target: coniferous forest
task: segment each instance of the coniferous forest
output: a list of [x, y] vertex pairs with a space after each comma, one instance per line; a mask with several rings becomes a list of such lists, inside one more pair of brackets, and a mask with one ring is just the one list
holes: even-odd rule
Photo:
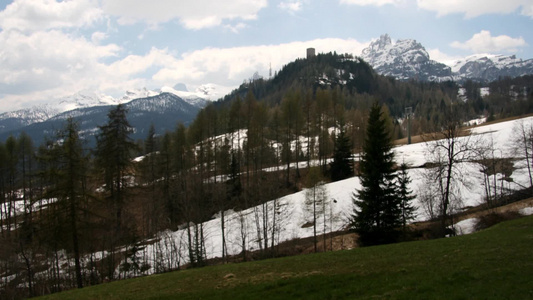
[[[175, 130], [158, 134], [153, 125], [147, 123], [145, 140], [133, 140], [130, 135], [135, 129], [128, 122], [128, 111], [121, 105], [109, 111], [106, 122], [98, 127], [95, 146], [80, 138], [76, 119], [68, 119], [60, 131], [39, 145], [23, 133], [0, 142], [0, 294], [1, 299], [21, 298], [46, 294], [116, 280], [131, 274], [141, 275], [151, 268], [156, 272], [165, 272], [185, 267], [198, 267], [213, 263], [206, 259], [203, 222], [218, 214], [221, 219], [222, 244], [225, 245], [225, 210], [238, 212], [255, 206], [262, 210], [254, 224], [242, 223], [257, 228], [258, 248], [247, 249], [244, 234], [239, 261], [280, 256], [275, 237], [283, 216], [281, 205], [265, 206], [265, 202], [323, 183], [360, 175], [368, 181], [364, 187], [372, 188], [371, 160], [365, 163], [365, 155], [373, 153], [374, 140], [369, 140], [367, 133], [377, 126], [384, 142], [406, 138], [409, 131], [412, 136], [443, 130], [448, 123], [447, 112], [453, 111], [460, 123], [483, 116], [490, 120], [533, 113], [533, 76], [500, 79], [485, 86], [471, 80], [463, 83], [402, 81], [376, 74], [366, 62], [347, 54], [327, 53], [289, 63], [270, 78], [246, 81], [230, 94], [200, 111], [190, 127], [177, 122]], [[146, 265], [139, 256], [139, 250], [154, 239], [159, 231], [185, 229], [187, 259], [171, 256], [180, 252], [176, 245], [168, 244], [170, 256], [162, 256], [163, 250], [149, 253], [157, 265]], [[406, 226], [400, 212], [394, 211], [395, 217], [380, 230], [384, 240], [394, 240], [394, 228]], [[400, 169], [391, 162], [387, 162], [385, 175]], [[410, 207], [397, 198], [391, 200], [397, 209]], [[236, 261], [229, 257], [223, 245], [221, 262]], [[351, 159], [352, 154], [365, 153], [360, 164]], [[405, 120], [408, 107], [412, 110], [409, 129]], [[404, 186], [403, 199], [411, 199]], [[479, 92], [487, 86], [490, 93], [486, 95]], [[368, 220], [356, 219], [362, 224]]]

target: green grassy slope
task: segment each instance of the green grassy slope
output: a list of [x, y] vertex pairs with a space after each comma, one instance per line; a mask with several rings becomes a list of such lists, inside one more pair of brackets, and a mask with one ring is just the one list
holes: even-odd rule
[[42, 299], [280, 299], [478, 299], [533, 299], [533, 215], [500, 224], [478, 233], [445, 239], [404, 243], [320, 254], [308, 255], [188, 270], [110, 283], [48, 296]]

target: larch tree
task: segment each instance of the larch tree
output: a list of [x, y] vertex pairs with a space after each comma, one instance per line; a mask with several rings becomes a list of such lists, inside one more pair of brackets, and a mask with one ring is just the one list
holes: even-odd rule
[[[282, 138], [282, 152], [283, 160], [286, 166], [286, 185], [290, 187], [290, 166], [293, 156], [293, 152], [291, 148], [291, 142], [295, 140], [294, 158], [299, 156], [299, 136], [302, 125], [303, 119], [300, 102], [301, 102], [301, 94], [297, 91], [290, 91], [283, 99], [281, 103], [281, 112], [282, 128], [284, 132]], [[296, 163], [296, 177], [300, 177], [298, 166]]]
[[[143, 185], [147, 187], [147, 199], [143, 203], [143, 227], [145, 234], [150, 235], [154, 233], [158, 229], [160, 218], [158, 214], [158, 210], [161, 200], [166, 199], [167, 192], [166, 183], [168, 178], [164, 176], [166, 168], [162, 161], [166, 161], [168, 155], [164, 148], [165, 143], [161, 142], [160, 148], [160, 140], [156, 135], [155, 127], [152, 122], [149, 128], [147, 136], [144, 142], [144, 157], [139, 166], [140, 175]], [[169, 139], [165, 135], [161, 140]], [[163, 180], [158, 180], [163, 175]], [[161, 197], [161, 191], [163, 191], [163, 197]]]
[[87, 197], [86, 186], [86, 181], [88, 161], [86, 154], [84, 153], [82, 141], [78, 135], [79, 129], [78, 124], [74, 122], [72, 118], [69, 118], [64, 129], [59, 135], [63, 141], [59, 147], [57, 156], [59, 169], [56, 174], [58, 178], [56, 182], [55, 193], [58, 198], [58, 201], [62, 201], [68, 212], [66, 218], [70, 232], [73, 253], [75, 266], [76, 282], [78, 288], [83, 288], [83, 281], [80, 258], [81, 254], [79, 230], [80, 214], [85, 197]]
[[119, 105], [108, 113], [108, 122], [104, 125], [99, 127], [100, 131], [97, 137], [96, 162], [103, 172], [106, 190], [109, 194], [110, 199], [115, 210], [115, 220], [117, 229], [120, 229], [122, 221], [122, 213], [125, 197], [125, 188], [127, 185], [128, 175], [131, 175], [132, 161], [132, 153], [137, 147], [129, 135], [134, 132], [127, 119], [127, 110], [123, 105]]
[[365, 142], [360, 164], [360, 179], [362, 188], [353, 194], [354, 210], [351, 221], [351, 226], [359, 235], [359, 245], [370, 245], [390, 243], [396, 241], [398, 233], [396, 229], [401, 225], [401, 213], [399, 200], [396, 194], [396, 178], [394, 166], [394, 156], [391, 139], [381, 105], [375, 102], [370, 111], [367, 128]]

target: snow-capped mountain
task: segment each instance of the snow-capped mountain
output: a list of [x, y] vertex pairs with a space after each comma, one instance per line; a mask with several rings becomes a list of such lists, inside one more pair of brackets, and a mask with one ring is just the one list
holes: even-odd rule
[[[136, 89], [126, 91], [122, 97], [114, 97], [100, 93], [85, 90], [72, 95], [50, 100], [45, 105], [37, 105], [30, 108], [0, 114], [0, 133], [9, 132], [13, 132], [25, 126], [46, 121], [65, 113], [64, 115], [74, 115], [81, 109], [122, 104], [126, 104], [138, 99], [144, 99], [154, 97], [165, 94], [171, 94], [176, 96], [186, 103], [198, 109], [205, 107], [209, 102], [217, 99], [223, 97], [225, 92], [229, 92], [227, 88], [211, 84], [203, 85], [197, 88], [195, 92], [189, 92], [184, 84], [178, 84], [173, 87], [163, 87], [158, 91], [150, 90], [146, 88]], [[155, 106], [161, 109], [165, 109], [164, 106]], [[160, 97], [161, 100], [166, 97]], [[73, 112], [69, 114], [66, 112]]]
[[[174, 130], [178, 123], [189, 124], [192, 122], [201, 108], [192, 105], [183, 99], [173, 94], [165, 92], [152, 96], [134, 99], [124, 104], [129, 113], [127, 117], [129, 122], [134, 129], [131, 137], [135, 140], [145, 138], [149, 127], [153, 124], [157, 134], [162, 134], [168, 131]], [[0, 140], [4, 140], [11, 134], [16, 135], [20, 132], [24, 131], [37, 144], [43, 141], [44, 137], [49, 137], [53, 138], [64, 125], [65, 120], [70, 117], [77, 121], [80, 127], [80, 135], [90, 144], [94, 143], [94, 134], [98, 132], [98, 127], [107, 122], [107, 115], [110, 110], [115, 107], [115, 103], [105, 105], [98, 105], [82, 107], [60, 113], [36, 123], [19, 125], [17, 128], [12, 127], [8, 129], [0, 130]]]
[[366, 61], [380, 74], [387, 76], [391, 76], [401, 80], [414, 79], [435, 81], [448, 80], [452, 80], [452, 73], [450, 67], [438, 62], [431, 60], [428, 53], [422, 45], [414, 40], [409, 39], [403, 40], [399, 40], [393, 44], [389, 35], [384, 33], [378, 40], [373, 42], [366, 48], [362, 51], [361, 58]]
[[456, 80], [469, 79], [484, 81], [494, 81], [501, 77], [517, 77], [525, 75], [533, 74], [533, 59], [523, 60], [514, 55], [508, 56], [504, 55], [484, 54], [476, 54], [457, 61], [452, 66], [452, 72], [455, 74]]
[[[214, 84], [204, 84], [197, 87], [194, 92], [190, 92], [184, 84], [180, 83], [171, 88], [169, 87], [163, 87], [160, 92], [169, 92], [174, 94], [189, 102], [190, 104], [195, 105], [194, 103], [198, 103], [200, 106], [204, 106], [209, 101], [215, 101], [221, 98], [230, 93], [234, 89], [231, 87], [225, 87], [220, 85]], [[206, 100], [208, 101], [197, 101], [200, 99]]]
[[[115, 98], [111, 96], [89, 91], [82, 91], [70, 96], [51, 101], [51, 106], [56, 106], [56, 110], [60, 112], [64, 112], [76, 109], [96, 106], [126, 104], [136, 99], [153, 97], [165, 93], [171, 93], [181, 98], [191, 105], [201, 108], [205, 106], [211, 100], [215, 100], [212, 94], [200, 92], [190, 92], [179, 90], [165, 86], [158, 91], [150, 90], [146, 88], [127, 90], [123, 96], [119, 98]], [[182, 90], [187, 88], [183, 85], [177, 84]]]
[[496, 80], [501, 77], [516, 77], [531, 74], [533, 74], [533, 59], [524, 60], [511, 56], [487, 54], [479, 54], [473, 55], [455, 62], [451, 66], [432, 60], [424, 47], [416, 41], [411, 39], [399, 40], [393, 43], [389, 35], [384, 33], [378, 40], [374, 41], [366, 48], [362, 52], [361, 57], [371, 65], [380, 74], [388, 76], [392, 76], [400, 80], [414, 79], [428, 81], [441, 81], [452, 80], [460, 82], [469, 79], [484, 82], [488, 82]]
[[60, 112], [68, 111], [79, 108], [95, 106], [108, 105], [114, 105], [118, 104], [116, 100], [113, 97], [98, 93], [90, 91], [81, 91], [75, 94], [50, 101], [48, 105], [52, 106], [56, 110]]
[[186, 88], [176, 85], [177, 86], [171, 87], [165, 86], [161, 88], [160, 93], [168, 93], [173, 94], [181, 98], [190, 104], [199, 107], [205, 107], [209, 101], [210, 99], [203, 98], [198, 95], [202, 95], [201, 94], [193, 92], [189, 92]]
[[41, 122], [46, 120], [58, 114], [60, 111], [48, 104], [41, 105], [35, 106], [31, 108], [18, 110], [17, 111], [7, 112], [0, 114], [0, 132], [8, 131], [12, 128], [23, 127], [35, 123]]
[[152, 97], [161, 94], [155, 91], [149, 90], [146, 88], [141, 88], [143, 89], [128, 90], [121, 98], [116, 101], [115, 105], [127, 103], [135, 99], [150, 97]]

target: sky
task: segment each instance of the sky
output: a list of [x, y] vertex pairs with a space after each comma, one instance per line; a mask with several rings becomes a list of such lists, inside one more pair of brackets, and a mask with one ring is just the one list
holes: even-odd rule
[[90, 91], [118, 97], [122, 96], [126, 90], [144, 88], [156, 90], [183, 82], [191, 92], [203, 84], [214, 84], [220, 90], [231, 90], [256, 73], [268, 78], [270, 68], [273, 73], [297, 58], [303, 58], [307, 47], [314, 47], [318, 53], [334, 51], [358, 55], [373, 40], [386, 33], [393, 39], [415, 39], [423, 45], [435, 61], [448, 62], [470, 55], [480, 53], [515, 55], [523, 59], [533, 58], [533, 0], [328, 0], [150, 0], [0, 0], [0, 113], [42, 103], [82, 91]]

